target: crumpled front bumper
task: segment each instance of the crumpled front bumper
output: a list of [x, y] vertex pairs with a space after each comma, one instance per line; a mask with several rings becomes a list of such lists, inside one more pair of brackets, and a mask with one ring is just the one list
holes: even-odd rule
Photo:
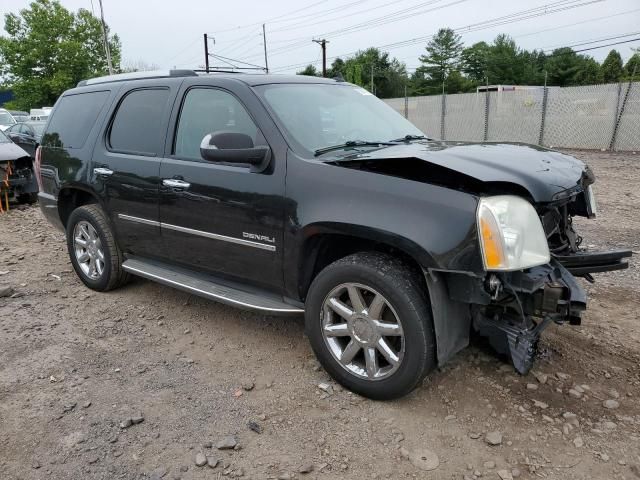
[[499, 275], [504, 295], [513, 295], [515, 310], [508, 314], [498, 307], [502, 304], [498, 300], [475, 312], [474, 319], [474, 327], [481, 335], [486, 336], [497, 351], [510, 357], [516, 370], [524, 375], [532, 368], [537, 350], [537, 344], [541, 333], [551, 322], [577, 325], [581, 323], [581, 313], [586, 310], [587, 293], [574, 276], [555, 258], [549, 264], [536, 267], [527, 270]]
[[629, 265], [624, 259], [632, 257], [632, 250], [614, 250], [603, 252], [594, 252], [580, 251], [574, 254], [568, 255], [556, 255], [555, 258], [560, 263], [572, 274], [576, 276], [587, 276], [592, 273], [598, 273], [602, 272], [626, 269]]

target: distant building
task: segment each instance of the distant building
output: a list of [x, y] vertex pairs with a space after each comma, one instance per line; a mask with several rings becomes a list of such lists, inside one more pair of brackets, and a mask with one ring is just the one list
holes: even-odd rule
[[485, 91], [494, 92], [508, 92], [512, 91], [535, 90], [540, 90], [544, 89], [544, 86], [517, 85], [516, 85], [488, 85], [483, 86], [477, 86], [477, 92], [487, 92]]
[[0, 107], [3, 107], [5, 103], [9, 102], [9, 101], [13, 100], [14, 96], [14, 95], [12, 90], [0, 90]]

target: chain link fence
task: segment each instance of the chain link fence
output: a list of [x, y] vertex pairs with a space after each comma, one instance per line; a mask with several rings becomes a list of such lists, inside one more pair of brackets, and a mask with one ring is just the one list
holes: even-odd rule
[[640, 82], [562, 88], [554, 87], [506, 91], [385, 99], [387, 103], [431, 137], [457, 141], [499, 141], [518, 142], [563, 148], [640, 151]]

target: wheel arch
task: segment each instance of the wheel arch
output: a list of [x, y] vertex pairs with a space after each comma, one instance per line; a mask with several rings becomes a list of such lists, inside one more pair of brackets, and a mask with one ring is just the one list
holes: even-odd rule
[[438, 271], [438, 266], [432, 255], [415, 243], [395, 233], [365, 227], [328, 223], [311, 225], [306, 229], [298, 264], [298, 285], [300, 298], [305, 301], [308, 290], [315, 276], [325, 267], [339, 259], [358, 252], [372, 251], [387, 253], [399, 258], [416, 273], [428, 298], [434, 324], [437, 363], [442, 367], [453, 355], [468, 345], [470, 337], [471, 317], [469, 304], [452, 300], [449, 294], [449, 276], [447, 272]]
[[323, 268], [337, 260], [357, 252], [366, 251], [375, 251], [389, 253], [400, 258], [408, 265], [417, 271], [423, 268], [435, 267], [436, 263], [431, 254], [412, 241], [392, 232], [363, 226], [328, 222], [312, 224], [303, 229], [301, 244], [297, 265], [297, 285], [299, 298], [304, 300], [313, 279]]
[[73, 210], [83, 205], [92, 204], [96, 204], [101, 205], [99, 198], [91, 189], [82, 186], [74, 185], [70, 185], [62, 188], [58, 193], [58, 200], [57, 204], [59, 217], [61, 222], [65, 229], [69, 218]]

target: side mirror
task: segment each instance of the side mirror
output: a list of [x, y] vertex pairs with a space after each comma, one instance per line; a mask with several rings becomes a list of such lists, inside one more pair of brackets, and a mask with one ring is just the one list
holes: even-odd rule
[[7, 135], [14, 143], [18, 143], [21, 142], [22, 138], [23, 137], [19, 134], [15, 133], [8, 133]]
[[268, 163], [270, 155], [270, 149], [266, 146], [255, 147], [251, 137], [243, 133], [219, 131], [208, 134], [204, 137], [200, 146], [200, 152], [203, 159], [214, 162], [233, 164], [247, 164], [252, 166], [252, 169], [259, 170], [263, 170]]

